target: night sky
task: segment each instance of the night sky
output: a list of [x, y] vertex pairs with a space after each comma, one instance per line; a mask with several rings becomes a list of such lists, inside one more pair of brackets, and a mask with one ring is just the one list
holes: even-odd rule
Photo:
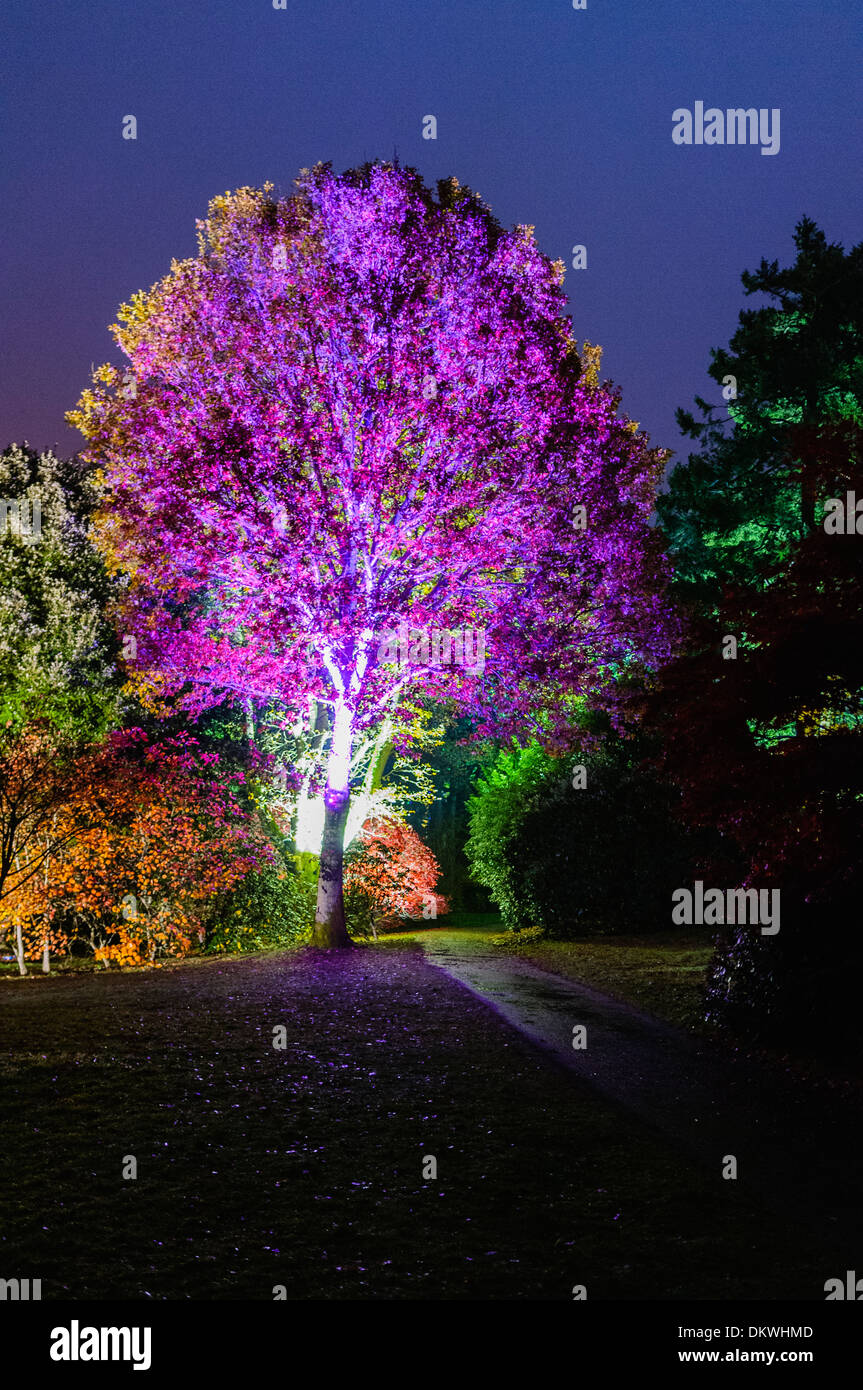
[[[430, 182], [450, 174], [479, 191], [503, 225], [533, 223], [542, 251], [570, 265], [574, 243], [587, 245], [588, 269], [566, 271], [575, 333], [604, 347], [603, 374], [623, 387], [623, 407], [662, 446], [687, 450], [674, 423], [675, 406], [720, 393], [706, 374], [710, 347], [727, 343], [743, 301], [739, 275], [765, 257], [791, 263], [793, 225], [805, 213], [847, 248], [861, 239], [860, 5], [851, 0], [756, 0], [693, 4], [691, 0], [589, 0], [583, 12], [560, 0], [291, 0], [284, 11], [259, 0], [4, 0], [2, 86], [0, 448], [14, 440], [71, 453], [83, 442], [62, 420], [88, 381], [91, 362], [122, 360], [107, 331], [120, 303], [196, 250], [195, 222], [218, 192], [268, 180], [287, 193], [299, 168], [328, 160], [336, 170], [396, 154]], [[781, 150], [771, 158], [756, 146], [686, 147], [672, 143], [672, 110], [705, 106], [781, 109]], [[138, 140], [122, 139], [123, 116], [137, 117]], [[422, 139], [422, 120], [437, 117], [437, 141]]]

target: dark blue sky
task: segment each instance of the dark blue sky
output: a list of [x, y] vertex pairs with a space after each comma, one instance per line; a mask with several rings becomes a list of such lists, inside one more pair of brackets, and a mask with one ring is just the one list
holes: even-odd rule
[[[195, 222], [217, 192], [269, 180], [286, 192], [299, 168], [327, 159], [338, 170], [395, 152], [432, 182], [449, 173], [478, 190], [503, 224], [534, 223], [540, 248], [569, 265], [573, 243], [588, 247], [588, 269], [566, 273], [576, 336], [604, 346], [603, 373], [623, 387], [623, 406], [662, 446], [685, 449], [672, 417], [698, 391], [715, 400], [719, 391], [706, 375], [710, 347], [727, 343], [743, 300], [738, 276], [762, 258], [792, 260], [792, 226], [806, 212], [846, 248], [861, 239], [860, 7], [856, 0], [590, 0], [582, 12], [568, 0], [289, 0], [285, 12], [257, 0], [4, 0], [0, 200], [3, 258], [0, 274], [0, 447], [15, 439], [72, 452], [82, 441], [62, 420], [88, 381], [90, 362], [121, 360], [106, 330], [120, 302], [159, 279], [174, 258], [195, 254]], [[684, 147], [671, 142], [672, 110], [703, 100], [707, 106], [781, 108], [781, 150], [771, 158], [756, 146]], [[437, 116], [438, 140], [422, 140], [422, 117]], [[138, 140], [121, 138], [122, 118], [137, 116]]]

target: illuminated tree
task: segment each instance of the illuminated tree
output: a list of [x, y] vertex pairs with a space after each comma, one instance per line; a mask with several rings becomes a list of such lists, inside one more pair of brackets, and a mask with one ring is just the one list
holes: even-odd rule
[[81, 792], [81, 767], [74, 747], [46, 721], [32, 722], [22, 730], [16, 729], [11, 718], [0, 731], [0, 927], [11, 935], [21, 974], [25, 974], [24, 955], [32, 955], [32, 941], [25, 952], [24, 937], [27, 920], [39, 913], [44, 927], [41, 936], [46, 968], [51, 947], [46, 889], [56, 865], [79, 825], [70, 808]]
[[[195, 259], [174, 263], [168, 277], [121, 309], [114, 336], [131, 364], [125, 372], [103, 366], [70, 419], [86, 433], [107, 485], [101, 542], [113, 565], [130, 576], [124, 615], [147, 680], [192, 712], [224, 698], [279, 702], [299, 717], [313, 701], [328, 714], [327, 778], [315, 941], [320, 946], [346, 945], [341, 874], [356, 736], [399, 712], [419, 686], [427, 697], [452, 697], [472, 712], [478, 734], [533, 728], [551, 741], [567, 738], [567, 705], [574, 692], [612, 700], [617, 675], [659, 659], [667, 648], [662, 566], [648, 521], [664, 459], [618, 411], [619, 397], [582, 368], [565, 309], [562, 266], [540, 255], [526, 226], [505, 233], [475, 196], [452, 180], [441, 181], [436, 199], [410, 170], [377, 165], [336, 177], [326, 165], [303, 174], [291, 199], [247, 188], [212, 201]], [[459, 633], [485, 656], [430, 668], [422, 633]]]

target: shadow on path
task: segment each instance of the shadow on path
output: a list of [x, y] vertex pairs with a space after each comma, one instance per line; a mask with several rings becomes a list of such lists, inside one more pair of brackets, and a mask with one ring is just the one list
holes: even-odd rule
[[[838, 1099], [814, 1097], [783, 1074], [727, 1052], [595, 990], [550, 973], [488, 944], [488, 931], [441, 929], [419, 935], [429, 960], [497, 1010], [511, 1025], [606, 1097], [719, 1173], [727, 1154], [736, 1157], [740, 1185], [786, 1218], [818, 1226], [823, 1234], [861, 1231], [861, 1117]], [[574, 1026], [586, 1027], [586, 1048], [573, 1049]]]

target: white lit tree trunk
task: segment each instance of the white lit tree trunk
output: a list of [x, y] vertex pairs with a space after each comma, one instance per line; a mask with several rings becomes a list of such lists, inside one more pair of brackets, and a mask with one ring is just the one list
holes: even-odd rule
[[351, 713], [342, 698], [336, 703], [324, 798], [325, 810], [316, 913], [312, 936], [312, 945], [325, 949], [342, 948], [350, 945], [345, 919], [343, 881], [344, 842], [350, 799], [350, 772], [352, 737]]
[[28, 972], [25, 961], [23, 939], [21, 921], [20, 917], [16, 919], [16, 950], [19, 972], [20, 976], [26, 976]]

